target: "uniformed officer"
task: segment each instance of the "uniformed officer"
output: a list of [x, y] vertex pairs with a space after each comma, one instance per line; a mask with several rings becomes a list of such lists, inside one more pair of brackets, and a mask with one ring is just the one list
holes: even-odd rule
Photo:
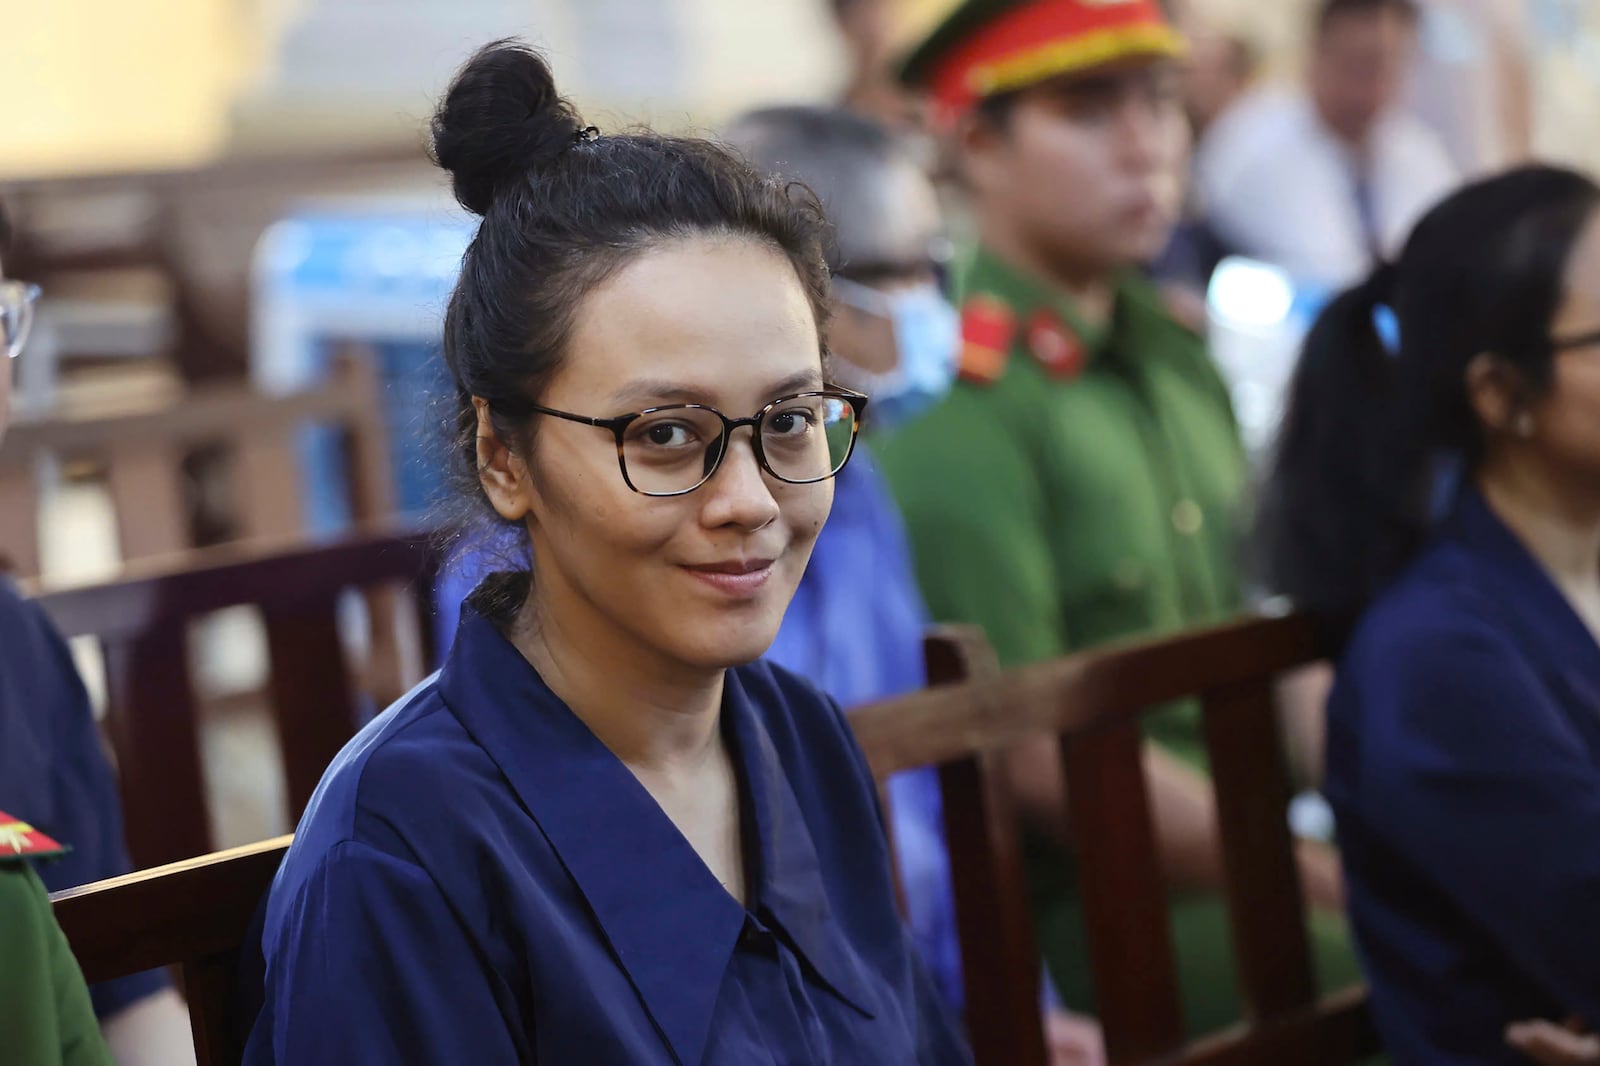
[[0, 960], [0, 1062], [45, 1066], [111, 1066], [112, 1058], [102, 1036], [81, 973], [55, 920], [45, 888], [28, 863], [64, 853], [59, 843], [0, 810]]
[[[937, 618], [981, 624], [1008, 666], [1038, 661], [1120, 637], [1173, 631], [1221, 620], [1241, 606], [1234, 531], [1247, 469], [1228, 394], [1199, 336], [1175, 322], [1137, 268], [1160, 251], [1177, 211], [1187, 140], [1176, 77], [1184, 43], [1154, 0], [966, 0], [905, 61], [904, 80], [927, 91], [950, 135], [970, 193], [979, 242], [955, 280], [963, 314], [961, 379], [943, 404], [884, 444], [882, 464], [909, 522], [921, 585]], [[1197, 710], [1175, 707], [1152, 724], [1149, 763], [1159, 841], [1173, 882], [1175, 931], [1191, 1028], [1208, 1032], [1236, 1018], [1238, 1003], [1222, 906], [1214, 802], [1204, 780]], [[1020, 801], [1035, 820], [1028, 857], [1038, 927], [1049, 965], [1069, 1008], [1092, 1010], [1086, 947], [1052, 744], [1017, 754], [1012, 770]], [[1311, 899], [1332, 913], [1340, 906], [1337, 865], [1330, 852], [1305, 847], [1301, 872]], [[1355, 979], [1347, 950], [1338, 952], [1332, 979]], [[1332, 940], [1343, 945], [1342, 922], [1329, 913]]]

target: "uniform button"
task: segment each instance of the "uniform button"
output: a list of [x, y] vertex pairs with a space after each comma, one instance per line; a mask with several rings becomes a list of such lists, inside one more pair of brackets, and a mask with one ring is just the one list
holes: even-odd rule
[[1174, 505], [1171, 517], [1174, 528], [1180, 535], [1193, 536], [1200, 531], [1204, 522], [1204, 514], [1199, 505], [1191, 499], [1182, 499]]
[[1144, 568], [1138, 560], [1129, 558], [1118, 561], [1113, 567], [1112, 576], [1113, 583], [1117, 589], [1123, 592], [1133, 592], [1138, 590], [1143, 586], [1145, 578]]

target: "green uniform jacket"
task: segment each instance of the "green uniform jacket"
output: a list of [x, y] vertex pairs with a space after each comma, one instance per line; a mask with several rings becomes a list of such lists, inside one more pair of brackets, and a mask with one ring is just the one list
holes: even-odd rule
[[[1241, 607], [1237, 534], [1248, 469], [1227, 390], [1200, 337], [1171, 319], [1154, 287], [1131, 274], [1118, 285], [1113, 321], [1098, 331], [1085, 326], [1068, 298], [979, 249], [962, 278], [958, 300], [963, 309], [963, 378], [937, 408], [881, 444], [881, 464], [907, 520], [923, 593], [936, 620], [981, 624], [1005, 666], [1029, 664], [1119, 638], [1175, 631], [1221, 621]], [[1035, 836], [1028, 841], [1030, 879], [1045, 958], [1067, 1006], [1092, 1011], [1087, 949], [1071, 856]], [[1218, 1028], [1237, 1018], [1237, 993], [1221, 903], [1213, 897], [1174, 900], [1174, 923], [1190, 1026], [1197, 1032]], [[1183, 704], [1152, 718], [1148, 734], [1187, 762], [1204, 765], [1198, 708]], [[1345, 949], [1332, 974], [1353, 979], [1355, 969]]]
[[101, 1034], [81, 972], [54, 917], [45, 888], [29, 865], [23, 860], [0, 860], [0, 987], [0, 1062], [44, 1066], [111, 1066], [112, 1059]]

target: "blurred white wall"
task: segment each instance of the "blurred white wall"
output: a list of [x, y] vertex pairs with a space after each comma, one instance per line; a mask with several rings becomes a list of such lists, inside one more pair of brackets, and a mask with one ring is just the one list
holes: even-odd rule
[[[188, 165], [228, 152], [413, 141], [450, 73], [474, 47], [495, 36], [519, 35], [550, 51], [562, 84], [602, 127], [642, 119], [669, 128], [704, 128], [747, 106], [778, 99], [826, 99], [842, 83], [841, 57], [824, 0], [0, 0], [7, 33], [0, 57], [0, 97], [9, 103], [0, 177]], [[1599, 167], [1600, 0], [1526, 0], [1538, 32], [1536, 144], [1542, 154]], [[1312, 0], [1184, 0], [1201, 16], [1244, 31], [1264, 49], [1274, 76], [1292, 79], [1298, 70]], [[895, 0], [906, 27], [927, 26], [956, 0]]]
[[226, 138], [226, 113], [221, 105], [236, 92], [243, 61], [241, 14], [250, 4], [231, 0], [0, 0], [0, 99], [5, 101], [4, 141], [0, 151], [0, 176], [130, 167], [182, 166], [213, 155]]

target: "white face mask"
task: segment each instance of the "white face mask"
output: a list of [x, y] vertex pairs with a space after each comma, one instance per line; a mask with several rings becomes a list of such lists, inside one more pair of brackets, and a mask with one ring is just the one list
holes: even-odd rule
[[897, 353], [895, 369], [882, 373], [857, 372], [855, 386], [871, 398], [868, 417], [874, 425], [890, 427], [904, 423], [933, 406], [949, 389], [957, 374], [961, 337], [960, 316], [932, 282], [889, 294], [842, 278], [833, 279], [832, 292], [842, 302], [867, 313], [887, 318], [891, 322]]

